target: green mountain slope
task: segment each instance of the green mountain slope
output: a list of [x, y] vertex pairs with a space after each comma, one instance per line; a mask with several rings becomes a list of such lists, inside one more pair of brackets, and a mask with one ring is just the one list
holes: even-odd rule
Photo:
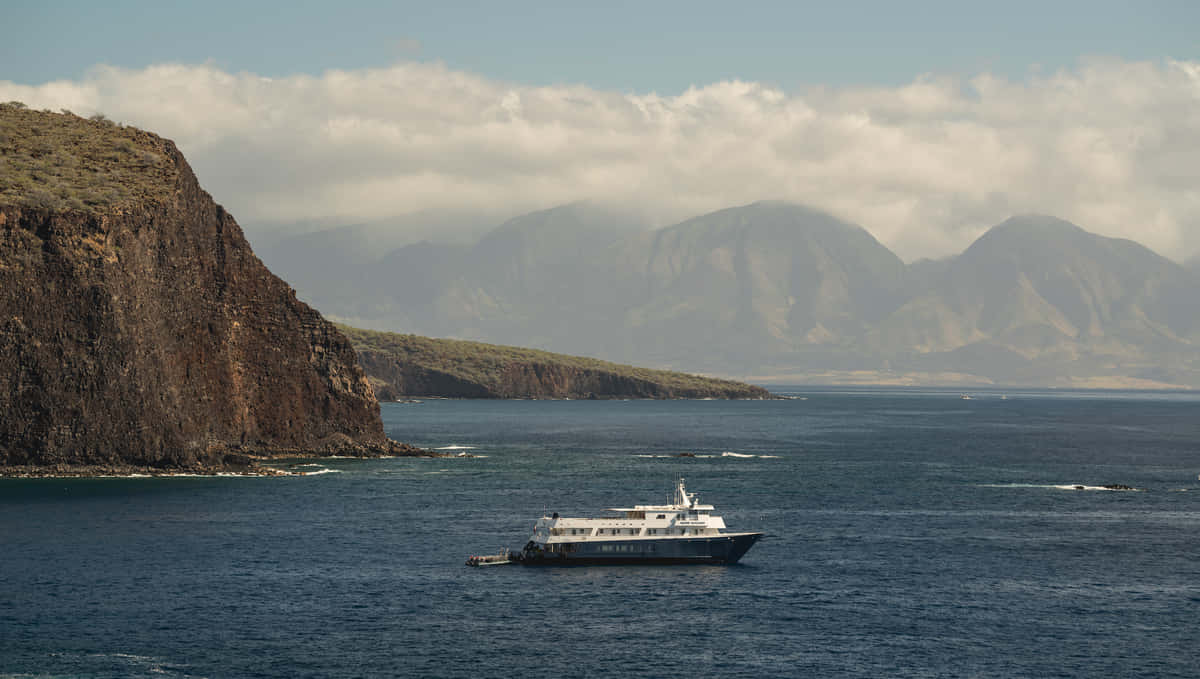
[[763, 399], [772, 396], [762, 388], [737, 382], [674, 372], [640, 368], [593, 359], [514, 347], [373, 331], [340, 326], [357, 351], [360, 363], [381, 401], [409, 396], [438, 396], [472, 398], [698, 398]]

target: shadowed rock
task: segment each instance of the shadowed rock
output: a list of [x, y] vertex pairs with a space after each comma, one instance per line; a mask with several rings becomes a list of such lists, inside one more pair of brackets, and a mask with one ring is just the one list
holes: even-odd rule
[[[0, 465], [30, 465], [56, 469], [91, 465], [100, 468], [243, 469], [254, 464], [252, 455], [417, 453], [416, 449], [390, 441], [383, 433], [378, 404], [347, 339], [265, 268], [251, 250], [235, 220], [204, 191], [172, 142], [142, 131], [72, 116], [35, 112], [0, 106], [0, 152], [3, 156], [0, 187]], [[40, 179], [48, 188], [36, 194], [26, 186]]]

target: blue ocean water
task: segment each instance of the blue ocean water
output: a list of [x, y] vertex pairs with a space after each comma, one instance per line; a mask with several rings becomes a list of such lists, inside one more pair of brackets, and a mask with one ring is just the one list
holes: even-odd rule
[[[955, 391], [795, 389], [788, 401], [439, 401], [383, 405], [386, 428], [398, 440], [481, 455], [474, 458], [293, 461], [321, 474], [289, 478], [0, 479], [0, 677], [461, 677], [498, 674], [631, 677], [784, 676], [999, 677], [1198, 676], [1200, 632], [1200, 396], [1189, 394], [986, 392], [964, 401]], [[770, 534], [733, 567], [466, 568], [464, 557], [522, 545], [541, 511], [587, 516], [604, 507], [665, 501], [678, 475], [736, 529], [763, 530]], [[1136, 486], [1139, 492], [1072, 489], [1112, 483]]]

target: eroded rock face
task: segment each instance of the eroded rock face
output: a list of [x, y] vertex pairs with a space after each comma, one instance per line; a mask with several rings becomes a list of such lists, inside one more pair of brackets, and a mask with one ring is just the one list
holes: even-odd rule
[[187, 163], [171, 142], [143, 132], [136, 142], [160, 156], [158, 183], [165, 191], [87, 210], [0, 204], [0, 465], [123, 464], [186, 468], [219, 466], [243, 453], [332, 452], [359, 454], [405, 450], [385, 437], [376, 400], [347, 339], [268, 270], [252, 252], [235, 220], [201, 188]]
[[771, 398], [770, 392], [762, 388], [738, 383], [713, 381], [709, 386], [678, 387], [598, 369], [586, 369], [540, 362], [512, 362], [492, 378], [472, 380], [434, 368], [396, 354], [360, 347], [358, 351], [360, 364], [373, 381], [376, 394], [380, 399], [391, 400], [414, 396], [434, 396], [456, 398], [529, 398], [552, 399], [629, 398], [656, 399], [695, 398], [759, 399]]

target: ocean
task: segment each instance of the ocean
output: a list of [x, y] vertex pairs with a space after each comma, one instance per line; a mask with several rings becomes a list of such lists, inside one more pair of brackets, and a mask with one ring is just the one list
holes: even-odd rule
[[[277, 466], [320, 473], [284, 478], [198, 478], [0, 479], [0, 677], [352, 677], [605, 676], [628, 677], [1196, 677], [1200, 653], [1200, 394], [981, 390], [964, 400], [956, 390], [776, 388], [795, 399], [774, 401], [441, 401], [382, 405], [385, 428], [398, 440], [474, 458], [280, 461]], [[734, 529], [768, 533], [737, 565], [677, 567], [467, 568], [465, 557], [523, 545], [542, 512], [590, 516], [607, 507], [665, 502], [679, 476]], [[1104, 490], [1106, 484], [1127, 484], [1137, 491]]]

